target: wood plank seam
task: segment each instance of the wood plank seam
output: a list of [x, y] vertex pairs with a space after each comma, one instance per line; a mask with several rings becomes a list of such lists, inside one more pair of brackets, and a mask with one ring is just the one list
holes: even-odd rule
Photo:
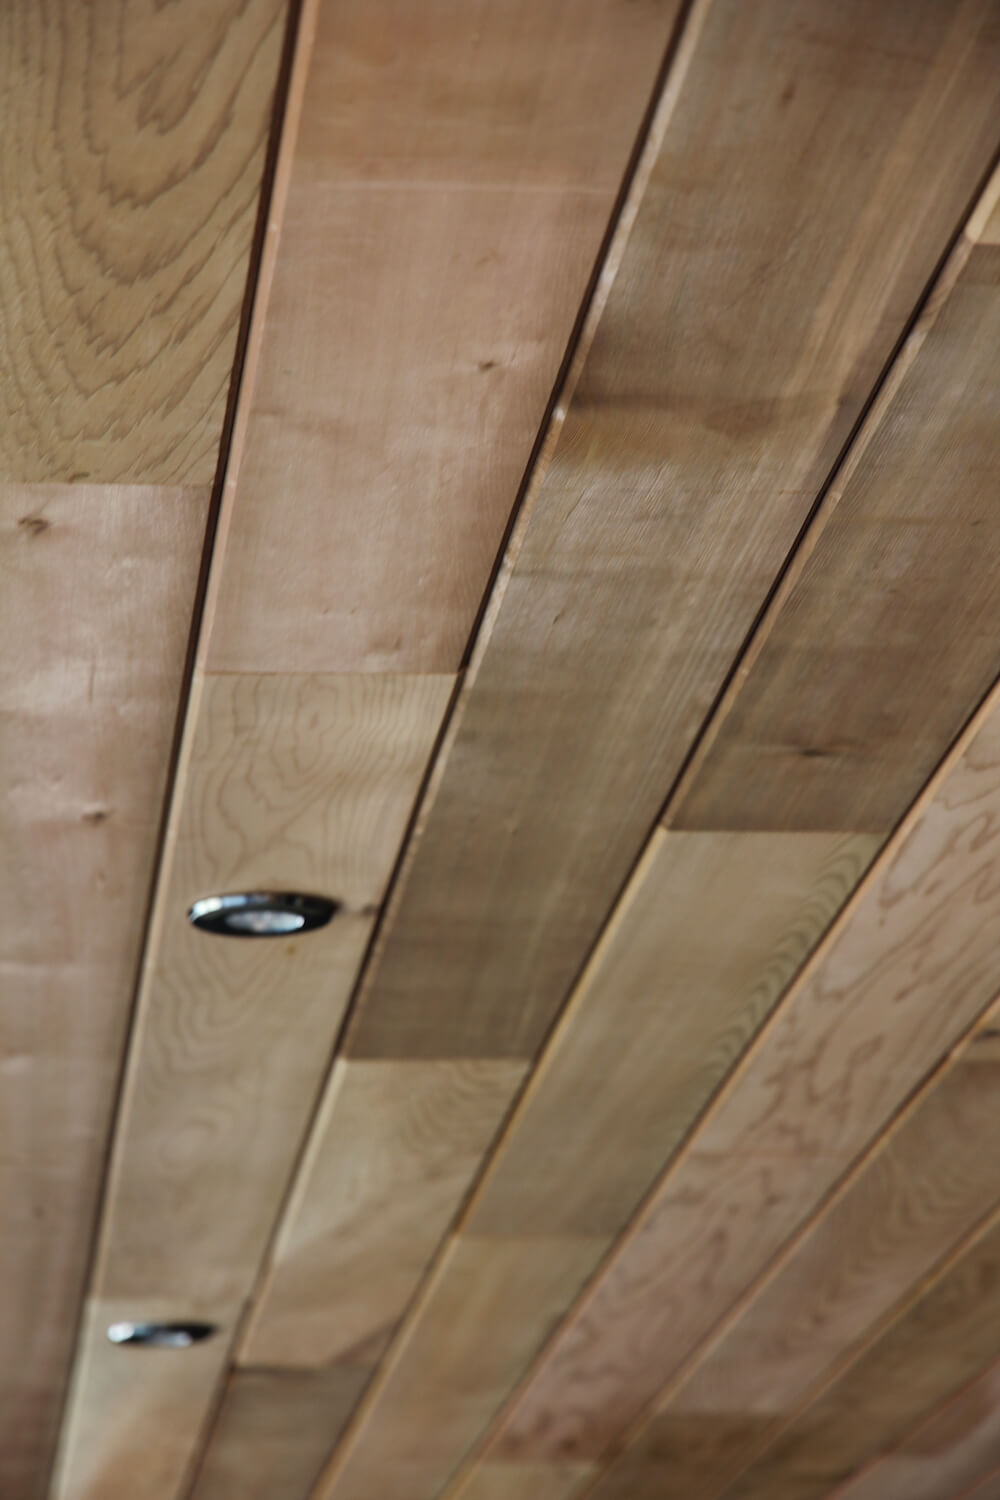
[[[129, 1024], [123, 1043], [98, 1191], [98, 1209], [89, 1231], [89, 1245], [83, 1285], [89, 1287], [99, 1260], [104, 1203], [110, 1176], [115, 1136], [123, 1114], [128, 1062], [137, 1014], [137, 1002], [148, 952], [161, 863], [168, 837], [172, 801], [182, 756], [185, 731], [194, 684], [197, 655], [210, 581], [212, 559], [219, 527], [221, 505], [239, 408], [239, 394], [246, 372], [255, 320], [259, 320], [261, 278], [267, 265], [273, 268], [277, 239], [267, 237], [274, 209], [281, 206], [274, 202], [285, 115], [289, 105], [294, 59], [300, 33], [300, 14], [307, 6], [315, 10], [320, 0], [290, 0], [275, 88], [253, 238], [249, 255], [246, 284], [212, 490], [207, 509], [205, 531], [159, 825], [144, 919], [144, 932], [132, 995]], [[70, 1398], [73, 1373], [71, 1365], [65, 1373], [59, 1400], [58, 1429], [64, 1424]], [[59, 1452], [54, 1445], [43, 1483], [46, 1491], [52, 1480]], [[82, 1332], [86, 1301], [83, 1296], [76, 1320], [78, 1335]]]
[[[689, 790], [766, 641], [769, 630], [784, 607], [860, 459], [868, 438], [873, 436], [974, 249], [979, 233], [1000, 196], [1000, 149], [993, 156], [979, 188], [870, 395], [713, 706], [667, 798], [651, 833], [666, 824]], [[548, 1348], [553, 1345], [641, 1220], [667, 1173], [673, 1170], [705, 1118], [738, 1081], [769, 1036], [790, 996], [820, 963], [896, 849], [903, 842], [939, 786], [1000, 699], [1000, 686], [995, 685], [974, 708], [957, 736], [834, 921], [816, 945], [755, 1037], [697, 1116], [664, 1171], [646, 1192], [624, 1232], [584, 1287], [523, 1378], [509, 1396], [491, 1429], [514, 1407]], [[527, 1099], [538, 1086], [541, 1058], [571, 1020], [574, 994], [601, 947], [628, 888], [641, 879], [650, 846], [647, 840], [582, 966], [520, 1096]], [[445, 1496], [455, 1495], [489, 1444], [488, 1431], [450, 1483]], [[488, 1166], [486, 1162], [455, 1232], [474, 1210]], [[511, 1117], [493, 1146], [493, 1154], [500, 1152]], [[630, 1437], [645, 1424], [648, 1408], [628, 1431]], [[816, 1217], [828, 1206], [825, 1198]]]
[[[793, 1259], [836, 1204], [848, 1195], [895, 1136], [899, 1135], [962, 1057], [978, 1032], [1000, 1013], [996, 997], [949, 1050], [932, 1073], [913, 1090], [881, 1132], [856, 1159], [813, 1212], [801, 1222], [790, 1239], [685, 1360], [654, 1399], [621, 1436], [595, 1474], [574, 1495], [572, 1500], [587, 1500], [615, 1462], [647, 1427], [652, 1416], [684, 1387], [693, 1372], [739, 1322], [745, 1312]], [[868, 1327], [863, 1338], [848, 1348], [779, 1420], [754, 1452], [728, 1473], [713, 1493], [720, 1497], [808, 1409], [935, 1284], [962, 1258], [967, 1250], [1000, 1222], [1000, 1199], [886, 1312]]]

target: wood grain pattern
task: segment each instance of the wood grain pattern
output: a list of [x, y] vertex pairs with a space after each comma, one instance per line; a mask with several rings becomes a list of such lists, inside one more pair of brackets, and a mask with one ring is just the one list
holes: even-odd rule
[[588, 1465], [486, 1465], [478, 1466], [461, 1492], [465, 1500], [522, 1500], [529, 1495], [532, 1500], [567, 1500], [575, 1493], [591, 1471]]
[[[194, 1290], [216, 1319], [229, 1325], [250, 1290], [287, 1182], [452, 684], [448, 678], [214, 676], [199, 683], [159, 896], [113, 1161], [93, 1296], [127, 1303], [139, 1317], [151, 1300], [186, 1305]], [[184, 916], [193, 899], [215, 890], [271, 888], [326, 892], [343, 901], [345, 910], [322, 931], [263, 944], [208, 936], [190, 927]], [[106, 1360], [103, 1346], [91, 1380], [85, 1360], [75, 1399], [65, 1483], [70, 1490], [89, 1473], [102, 1474], [117, 1441], [109, 1407], [102, 1411], [99, 1378]], [[144, 1361], [126, 1379], [144, 1385], [136, 1395], [154, 1423], [162, 1372], [164, 1473], [174, 1475], [182, 1450], [190, 1457], [210, 1390], [184, 1393], [186, 1420], [179, 1425], [165, 1363]], [[146, 1500], [172, 1499], [171, 1480], [157, 1490], [151, 1477], [144, 1482]], [[218, 1378], [226, 1357], [225, 1341], [211, 1343]], [[190, 1418], [202, 1398], [199, 1421]]]
[[748, 7], [719, 0], [696, 7], [657, 129], [663, 137], [613, 285], [574, 375], [574, 397], [556, 423], [473, 663], [423, 834], [348, 1045], [354, 1056], [529, 1056], [536, 1050], [648, 831], [710, 705], [858, 412], [980, 179], [994, 146], [1000, 31], [996, 4], [891, 8], [784, 0]]
[[390, 1336], [456, 1213], [524, 1073], [524, 1065], [504, 1060], [480, 1061], [338, 1063], [311, 1139], [310, 1156], [299, 1176], [296, 1200], [290, 1204], [275, 1252], [276, 1261], [240, 1358], [247, 1364], [308, 1367], [345, 1359], [373, 1365]]
[[992, 473], [1000, 379], [994, 352], [1000, 332], [1000, 246], [996, 245], [1000, 180], [994, 176], [892, 373], [890, 390], [866, 423], [810, 536], [807, 557], [737, 694], [698, 777], [672, 818], [673, 826], [696, 828], [812, 828], [887, 829], [893, 826], [939, 761], [942, 751], [1000, 672], [1000, 654], [991, 625], [1000, 548]]
[[959, 1496], [995, 1470], [1000, 1452], [1000, 1363], [994, 1363], [976, 1380], [927, 1419], [893, 1452], [837, 1491], [838, 1500], [938, 1500], [942, 1495]]
[[0, 338], [0, 476], [17, 480], [210, 484], [213, 480], [236, 342], [286, 13], [285, 0], [124, 0], [97, 6], [12, 0], [0, 13], [0, 88], [6, 101], [6, 124], [0, 156], [5, 210], [0, 240], [0, 276], [5, 292]]
[[[594, 1500], [695, 1500], [714, 1500], [779, 1430], [782, 1419], [804, 1403], [840, 1361], [848, 1360], [869, 1335], [1000, 1201], [1000, 1096], [998, 1064], [958, 1063], [948, 1069], [871, 1154], [824, 1215], [693, 1370], [673, 1384], [644, 1429], [593, 1490]], [[691, 1442], [692, 1431], [702, 1434], [703, 1442]]]
[[958, 1500], [1000, 1500], [1000, 1469], [996, 1469], [973, 1488], [964, 1492]]
[[140, 1475], [143, 1495], [173, 1497], [179, 1494], [190, 1460], [190, 1435], [209, 1406], [237, 1313], [235, 1306], [221, 1308], [217, 1297], [201, 1298], [189, 1290], [183, 1301], [149, 1299], [141, 1311], [152, 1320], [194, 1317], [221, 1320], [220, 1332], [213, 1338], [184, 1350], [148, 1350], [110, 1344], [105, 1332], [111, 1323], [136, 1316], [132, 1300], [94, 1299], [89, 1304], [79, 1344], [73, 1391], [62, 1436], [60, 1456], [51, 1491], [52, 1500], [114, 1500], [134, 1493]]
[[[348, 0], [322, 7], [239, 483], [241, 508], [233, 526], [208, 661], [221, 670], [455, 671], [459, 666], [679, 8], [678, 1], [539, 0], [434, 0], [415, 7], [402, 0]], [[288, 568], [285, 509], [272, 503], [274, 495], [288, 496], [308, 545]]]
[[209, 496], [204, 489], [2, 485], [0, 491], [0, 760], [3, 766], [0, 822], [0, 1230], [0, 1493], [30, 1500], [41, 1492], [70, 1361], [104, 1149], [138, 962]]
[[304, 1500], [370, 1375], [363, 1366], [336, 1365], [325, 1371], [305, 1371], [241, 1369], [232, 1374], [208, 1449], [190, 1494], [193, 1500]]
[[855, 1471], [900, 1440], [915, 1416], [930, 1411], [974, 1378], [993, 1359], [1000, 1336], [1000, 1221], [995, 1214], [910, 1306], [817, 1400], [800, 1412], [760, 1458], [726, 1490], [726, 1500], [823, 1500]]
[[[608, 1241], [581, 1237], [542, 1238], [529, 1242], [464, 1235], [449, 1243], [444, 1258], [445, 1274], [433, 1284], [423, 1304], [420, 1317], [394, 1359], [358, 1441], [349, 1446], [316, 1489], [317, 1498], [335, 1494], [338, 1500], [413, 1500], [418, 1495], [437, 1496], [453, 1468], [487, 1424], [538, 1343], [564, 1313], [573, 1289], [598, 1264]], [[480, 1337], [484, 1326], [492, 1330], [490, 1339]]]
[[785, 835], [672, 834], [660, 832], [577, 990], [486, 1175], [468, 1223], [473, 1232], [503, 1234], [618, 1234], [858, 880], [878, 848], [877, 839], [829, 834]]
[[910, 818], [864, 889], [863, 899], [851, 905], [693, 1138], [693, 1144], [666, 1176], [638, 1222], [545, 1358], [498, 1434], [497, 1451], [519, 1461], [599, 1459], [765, 1266], [912, 1090], [986, 1006], [1000, 985], [1000, 968], [990, 936], [993, 910], [1000, 907], [1000, 713], [992, 705], [919, 812]]

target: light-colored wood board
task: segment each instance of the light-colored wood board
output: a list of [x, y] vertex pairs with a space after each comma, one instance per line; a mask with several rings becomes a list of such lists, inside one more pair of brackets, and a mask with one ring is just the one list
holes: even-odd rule
[[239, 1369], [230, 1378], [207, 1451], [201, 1463], [189, 1500], [304, 1500], [370, 1375], [360, 1366], [337, 1365], [325, 1371]]
[[[630, 5], [618, 0], [435, 1], [414, 7], [397, 0], [351, 0], [322, 6], [238, 484], [240, 505], [232, 525], [207, 660], [214, 670], [455, 671], [459, 667], [679, 8], [678, 0]], [[287, 505], [306, 544], [291, 567], [287, 557]]]
[[976, 1377], [994, 1359], [1000, 1336], [1000, 1222], [995, 1214], [921, 1291], [910, 1306], [817, 1399], [804, 1409], [749, 1469], [726, 1490], [726, 1500], [823, 1500], [856, 1470], [899, 1441], [916, 1416], [928, 1412]]
[[462, 1500], [529, 1500], [566, 1500], [577, 1491], [592, 1472], [591, 1467], [586, 1465], [483, 1464], [475, 1469], [461, 1488]]
[[148, 1300], [142, 1311], [151, 1321], [197, 1318], [221, 1323], [216, 1335], [187, 1349], [131, 1348], [110, 1343], [106, 1331], [111, 1324], [136, 1316], [131, 1302], [99, 1299], [89, 1303], [81, 1333], [72, 1395], [63, 1432], [59, 1459], [51, 1488], [51, 1500], [114, 1500], [140, 1492], [145, 1497], [178, 1497], [191, 1458], [189, 1432], [201, 1422], [225, 1367], [226, 1353], [239, 1309], [233, 1305], [222, 1309], [216, 1297], [201, 1300], [190, 1294], [181, 1302]]
[[[237, 1307], [250, 1292], [290, 1175], [452, 685], [449, 679], [448, 678], [219, 676], [196, 681], [192, 719], [166, 850], [103, 1219], [93, 1296], [125, 1302], [140, 1319], [149, 1301], [168, 1298], [177, 1306], [195, 1294], [211, 1309]], [[208, 893], [245, 888], [310, 890], [343, 900], [345, 909], [323, 930], [257, 944], [198, 932], [185, 919], [192, 900]], [[141, 1400], [151, 1422], [162, 1397], [162, 1442], [172, 1455], [192, 1451], [211, 1391], [186, 1398], [184, 1426], [173, 1401], [169, 1365], [153, 1360], [138, 1364], [131, 1378], [142, 1382]], [[97, 1466], [117, 1417], [95, 1397], [85, 1362], [74, 1395], [73, 1430], [78, 1435], [65, 1467], [67, 1487]], [[174, 1500], [147, 1480], [145, 1500]]]
[[608, 1242], [584, 1237], [543, 1238], [527, 1241], [461, 1235], [450, 1243], [444, 1254], [445, 1274], [433, 1284], [422, 1306], [422, 1315], [402, 1344], [358, 1436], [334, 1462], [315, 1491], [317, 1500], [414, 1500], [417, 1495], [436, 1496], [495, 1411], [539, 1341], [565, 1311], [573, 1287], [596, 1266]]
[[984, 1476], [991, 1476], [1000, 1458], [1000, 1364], [993, 1365], [918, 1427], [897, 1449], [836, 1491], [837, 1500], [939, 1500], [943, 1496], [962, 1496]]
[[985, 213], [996, 210], [1000, 178], [993, 178], [971, 230], [962, 236], [893, 372], [891, 394], [873, 410], [828, 498], [800, 574], [776, 615], [698, 775], [671, 819], [673, 826], [695, 828], [822, 828], [887, 829], [896, 822], [940, 759], [942, 751], [1000, 672], [1000, 655], [992, 625], [1000, 547], [992, 479], [1000, 378], [994, 354], [1000, 331], [1000, 247], [990, 243]]
[[0, 1493], [33, 1500], [44, 1482], [75, 1335], [107, 1133], [134, 986], [175, 724], [209, 497], [206, 489], [15, 485], [0, 484], [0, 761], [0, 1187]]
[[310, 1154], [299, 1175], [296, 1199], [288, 1207], [268, 1283], [263, 1290], [241, 1356], [242, 1363], [275, 1366], [317, 1367], [335, 1360], [374, 1364], [395, 1328], [455, 1215], [524, 1075], [525, 1065], [503, 1059], [478, 1061], [338, 1063], [311, 1139]]
[[[593, 1490], [594, 1499], [715, 1500], [779, 1431], [782, 1420], [804, 1405], [838, 1364], [851, 1359], [878, 1326], [904, 1305], [912, 1292], [1000, 1201], [1000, 1174], [996, 1149], [1000, 1141], [1000, 1097], [998, 1068], [958, 1063], [945, 1071], [874, 1151], [814, 1228], [697, 1365], [671, 1389], [643, 1429]], [[925, 1349], [923, 1359], [933, 1360], [933, 1348]]]
[[982, 1012], [1000, 987], [1000, 967], [991, 928], [1000, 907], [1000, 712], [994, 699], [899, 834], [720, 1096], [622, 1244], [546, 1354], [497, 1434], [497, 1450], [521, 1461], [599, 1459], [637, 1417], [832, 1188], [850, 1163]]
[[126, 0], [108, 7], [12, 0], [0, 13], [0, 89], [6, 102], [2, 160], [5, 211], [0, 239], [0, 278], [5, 290], [0, 352], [0, 475], [14, 480], [209, 484], [213, 481], [241, 311], [287, 10], [284, 0]]
[[467, 679], [444, 765], [348, 1046], [356, 1056], [532, 1055], [545, 1034], [826, 476], [986, 168], [994, 145], [1000, 39], [994, 2], [950, 11], [930, 2], [906, 10], [785, 0], [748, 8], [720, 1], [696, 6], [677, 87], [665, 97], [661, 145], [602, 314], [573, 373], [572, 398], [553, 431]]
[[468, 1225], [474, 1233], [617, 1235], [864, 872], [880, 844], [876, 837], [832, 834], [677, 834], [660, 832], [652, 840], [645, 869], [639, 871], [569, 1005], [478, 1193]]

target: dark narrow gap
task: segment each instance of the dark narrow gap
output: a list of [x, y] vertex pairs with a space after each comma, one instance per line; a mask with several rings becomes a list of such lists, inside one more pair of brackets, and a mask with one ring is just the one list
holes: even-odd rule
[[68, 1411], [71, 1381], [80, 1349], [88, 1296], [95, 1270], [114, 1146], [121, 1119], [125, 1080], [136, 1027], [139, 990], [148, 949], [150, 924], [159, 878], [189, 700], [228, 463], [274, 183], [276, 165], [303, 0], [288, 0], [284, 35], [275, 86], [257, 210], [248, 263], [246, 285], [237, 335], [233, 366], [220, 439], [219, 455], [207, 512], [205, 532], [165, 783], [164, 793], [143, 920], [143, 932], [129, 1014], [117, 1072], [82, 1282], [79, 1288], [75, 1338], [56, 1404], [53, 1429], [48, 1438], [48, 1456], [39, 1477], [38, 1497], [48, 1496]]

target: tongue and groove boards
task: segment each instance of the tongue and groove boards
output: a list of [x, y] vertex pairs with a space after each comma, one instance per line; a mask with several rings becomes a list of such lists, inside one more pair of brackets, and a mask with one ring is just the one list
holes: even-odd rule
[[[696, 4], [688, 14], [626, 209], [491, 602], [403, 876], [347, 1038], [344, 1066], [408, 1070], [450, 1060], [530, 1061], [545, 1037], [791, 547], [989, 167], [996, 136], [998, 12], [991, 4], [954, 12], [930, 3], [900, 16], [862, 6]], [[992, 559], [981, 490], [916, 501], [893, 531], [909, 460], [890, 453], [897, 490], [883, 515], [879, 487], [846, 464], [823, 526], [842, 522], [868, 619], [881, 610], [880, 548], [894, 559], [906, 623], [882, 677], [839, 629], [838, 574], [819, 567], [788, 608], [813, 610], [815, 640], [857, 694], [863, 751], [841, 768], [837, 794], [807, 776], [837, 745], [792, 740], [814, 808], [800, 792], [763, 828], [747, 813], [719, 825], [694, 816], [647, 856], [667, 892], [685, 888], [674, 858], [711, 872], [710, 838], [761, 839], [760, 947], [718, 924], [712, 878], [703, 885], [701, 963], [709, 961], [713, 932], [723, 973], [709, 1068], [691, 1083], [690, 1112], [655, 1145], [662, 1122], [654, 1118], [634, 1184], [568, 1192], [562, 1220], [559, 1183], [516, 1212], [508, 1202], [486, 1217], [493, 1172], [437, 1263], [317, 1493], [327, 1500], [437, 1496], [522, 1373], [571, 1295], [591, 1274], [668, 1154], [827, 924], [1000, 667], [987, 618]], [[241, 1361], [292, 1360], [299, 1273], [321, 1295], [322, 1256], [300, 1254], [296, 1214], [322, 1222], [322, 1153], [340, 1151], [335, 1099], [301, 1180]], [[584, 1424], [598, 1455], [658, 1385], [653, 1357], [634, 1391], [625, 1361], [623, 1414], [597, 1381]], [[544, 1147], [523, 1148], [543, 1175], [560, 1156], [586, 1178], [592, 1156], [572, 1153], [572, 1122], [555, 1109]], [[960, 586], [970, 597], [947, 650], [928, 658], [923, 646], [940, 604]], [[837, 1180], [884, 1117], [864, 1119], [855, 1138], [816, 1147]], [[724, 1214], [739, 1207], [718, 1161], [700, 1158], [701, 1194]], [[548, 1053], [523, 1107], [543, 1119], [549, 1086], [574, 1088]], [[543, 1443], [504, 1455], [527, 1469], [593, 1458]], [[886, 403], [857, 462], [876, 466], [898, 413]], [[576, 1099], [604, 1088], [597, 1047], [579, 1071]], [[787, 1190], [787, 1221], [765, 1261], [810, 1209]], [[880, 724], [887, 674], [898, 687], [898, 723]], [[628, 1098], [641, 1136], [654, 1079]], [[929, 669], [944, 698], [923, 728]], [[404, 1306], [388, 1296], [376, 1325], [389, 1328]], [[510, 1358], [477, 1357], [500, 1334]], [[556, 1300], [539, 1267], [562, 1266]], [[544, 1419], [560, 1431], [562, 1385]], [[906, 1087], [938, 1060], [929, 1050]], [[764, 1165], [749, 1187], [771, 1189]], [[452, 1326], [464, 1287], [461, 1339]], [[979, 315], [964, 310], [963, 338]], [[338, 1277], [330, 1233], [330, 1285]]]
[[0, 359], [0, 872], [0, 1492], [15, 1500], [39, 1500], [45, 1489], [74, 1341], [149, 895], [209, 508], [246, 284], [285, 20], [283, 0], [122, 0], [102, 5], [12, 0], [0, 12], [0, 91], [3, 95]]
[[[229, 1348], [270, 1238], [454, 683], [674, 25], [677, 4], [506, 0], [501, 5], [324, 0], [303, 6], [241, 399], [161, 870], [94, 1274], [56, 1490], [60, 1500], [107, 1500], [125, 1473], [142, 1472], [144, 1500], [174, 1500], [221, 1387]], [[410, 1165], [435, 1200], [411, 1249], [419, 1275], [526, 1070], [520, 1058], [432, 1064], [416, 1085], [374, 1065], [343, 1079], [342, 1108], [377, 1114], [382, 1135], [359, 1154], [372, 1204], [384, 1208]], [[343, 1365], [313, 1381], [238, 1375], [220, 1419], [220, 1441], [250, 1423], [243, 1493], [284, 1465], [280, 1423], [257, 1422], [269, 1381], [278, 1406], [322, 1422], [314, 1471], [379, 1351], [360, 1336]], [[190, 901], [211, 891], [271, 886], [322, 891], [345, 903], [328, 930], [268, 945], [204, 937], [184, 922]], [[115, 1316], [202, 1316], [220, 1329], [189, 1361], [153, 1360], [108, 1345], [103, 1330]], [[380, 1287], [361, 1232], [355, 1252]], [[204, 1473], [230, 1474], [218, 1453]], [[293, 1458], [306, 1463], [305, 1434]]]

